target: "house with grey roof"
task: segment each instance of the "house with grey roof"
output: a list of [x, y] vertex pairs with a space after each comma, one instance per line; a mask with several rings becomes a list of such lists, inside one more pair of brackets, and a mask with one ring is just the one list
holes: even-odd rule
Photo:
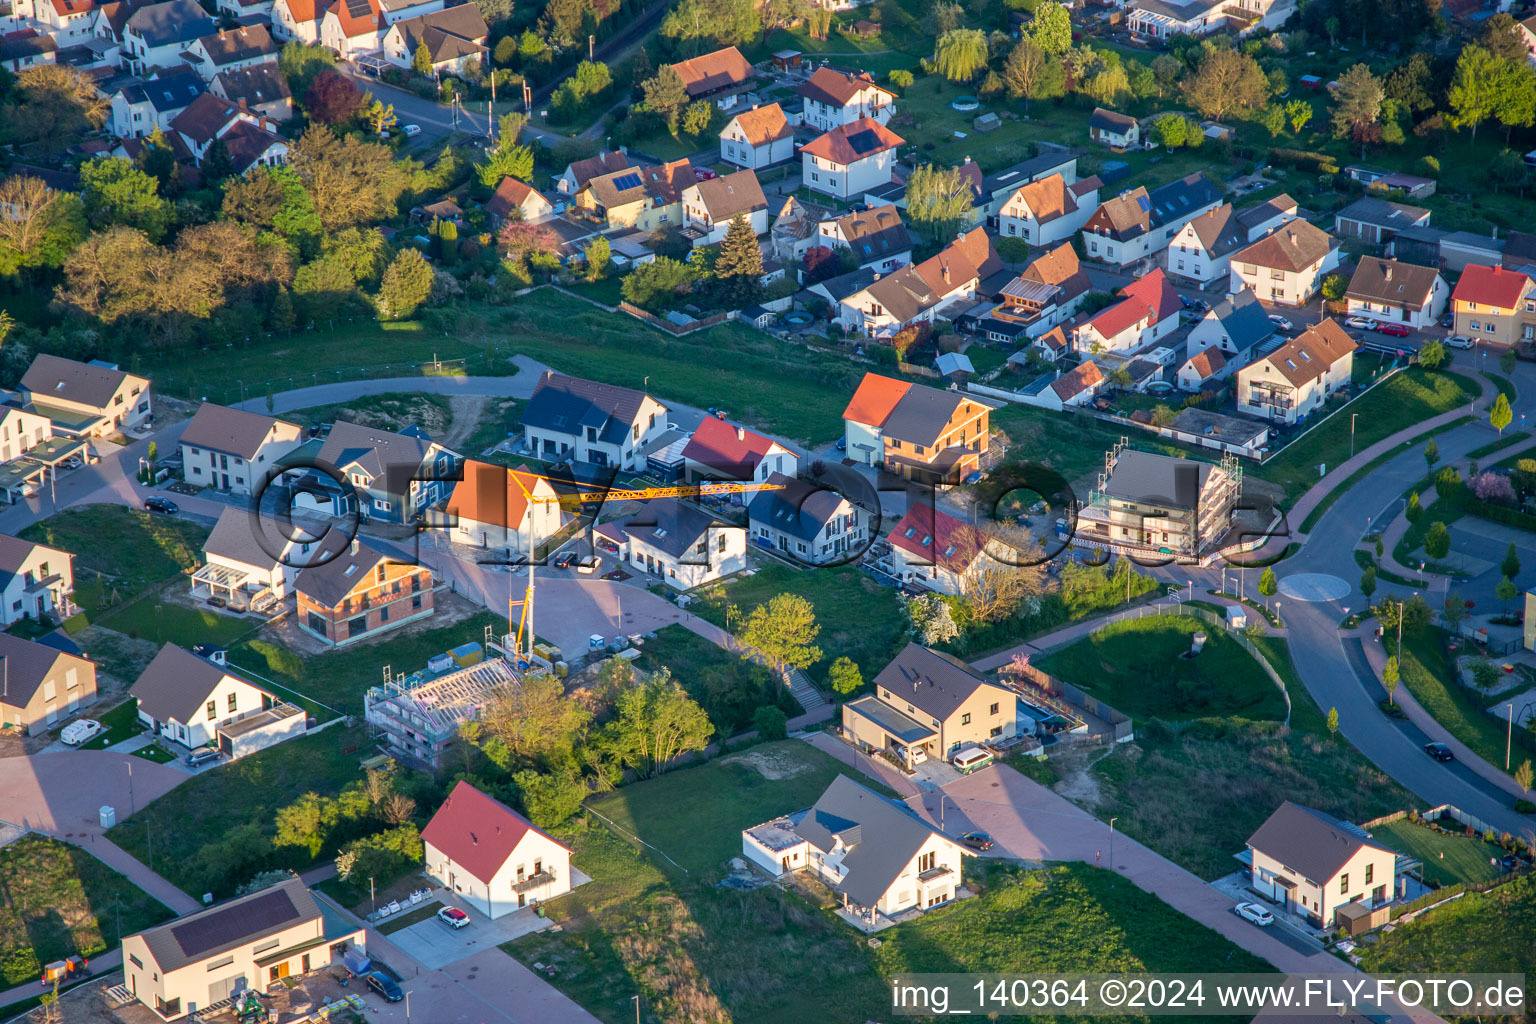
[[209, 91], [217, 97], [238, 105], [242, 104], [252, 113], [273, 121], [287, 121], [293, 117], [293, 101], [288, 84], [275, 63], [262, 63], [244, 68], [219, 72], [209, 84]]
[[803, 871], [829, 886], [840, 898], [844, 917], [868, 930], [886, 925], [898, 915], [926, 910], [952, 901], [961, 887], [963, 858], [968, 851], [899, 802], [876, 793], [842, 774], [838, 775], [812, 806], [742, 831], [743, 857], [776, 879]]
[[71, 597], [73, 590], [73, 554], [62, 549], [0, 533], [0, 627], [7, 627], [26, 618], [45, 620], [57, 617], [61, 622], [76, 611]]
[[[1228, 296], [1210, 308], [1191, 328], [1186, 340], [1186, 357], [1192, 359], [1213, 349], [1222, 356], [1215, 376], [1227, 376], [1251, 360], [1263, 344], [1273, 338], [1277, 329], [1251, 291], [1244, 289], [1236, 294]], [[1181, 370], [1180, 381], [1182, 386], [1183, 375]]]
[[[912, 766], [931, 757], [948, 758], [964, 747], [1008, 741], [1016, 735], [1017, 706], [1014, 692], [989, 680], [958, 658], [911, 642], [875, 677], [875, 692], [843, 705], [842, 721], [844, 736], [867, 753], [883, 753]], [[929, 556], [939, 564], [964, 553], [953, 548], [964, 539], [947, 537], [944, 530], [924, 530], [907, 518], [899, 526], [914, 532], [902, 540], [927, 540], [950, 548], [931, 552]]]
[[48, 354], [37, 354], [19, 383], [25, 409], [49, 417], [55, 434], [67, 437], [107, 437], [136, 428], [149, 419], [151, 414], [150, 380], [124, 371], [115, 364], [99, 360], [82, 362]]
[[1138, 146], [1142, 140], [1139, 122], [1133, 117], [1103, 108], [1095, 108], [1088, 119], [1089, 135], [1091, 140], [1107, 146], [1116, 151], [1122, 151]]
[[1436, 268], [1374, 257], [1362, 257], [1344, 294], [1348, 313], [1380, 322], [1398, 323], [1417, 330], [1433, 327], [1444, 313], [1450, 297], [1450, 288]]
[[642, 469], [645, 464], [645, 450], [668, 429], [667, 407], [642, 391], [571, 377], [547, 371], [540, 379], [522, 414], [524, 442], [531, 454], [549, 461], [573, 460], [616, 469]]
[[1201, 173], [1195, 173], [1149, 191], [1139, 186], [1103, 200], [1084, 225], [1082, 235], [1087, 259], [1120, 267], [1128, 266], [1164, 250], [1185, 225], [1221, 203], [1222, 191]]
[[186, 426], [180, 439], [184, 481], [192, 486], [207, 487], [241, 496], [259, 495], [279, 472], [278, 463], [303, 442], [303, 427], [265, 415], [205, 402]]
[[748, 503], [748, 524], [753, 542], [804, 564], [823, 565], [847, 561], [864, 551], [870, 539], [871, 517], [869, 512], [836, 491], [774, 472], [766, 482], [777, 489], [758, 491]]
[[110, 130], [119, 139], [140, 138], [157, 130], [168, 130], [171, 120], [207, 89], [196, 70], [180, 64], [174, 68], [162, 71], [143, 81], [133, 80], [113, 93], [110, 100]]
[[79, 709], [93, 704], [98, 700], [95, 664], [76, 653], [65, 652], [53, 646], [0, 632], [0, 727], [15, 728], [28, 735], [42, 734]]
[[327, 559], [315, 561], [300, 569], [292, 584], [296, 599], [296, 623], [303, 631], [332, 646], [340, 646], [375, 637], [405, 624], [431, 615], [435, 609], [432, 571], [415, 562], [402, 561], [361, 542], [354, 536], [346, 546]]
[[1166, 259], [1168, 274], [1203, 284], [1228, 278], [1230, 255], [1239, 248], [1272, 231], [1298, 215], [1297, 203], [1287, 195], [1283, 194], [1266, 202], [1239, 212], [1229, 203], [1212, 208], [1185, 224], [1169, 242]]
[[1386, 906], [1397, 897], [1397, 853], [1372, 838], [1367, 831], [1318, 810], [1286, 801], [1253, 834], [1237, 858], [1250, 872], [1252, 889], [1278, 904], [1286, 913], [1301, 917], [1320, 927], [1331, 927], [1362, 909], [1367, 911]]
[[489, 29], [477, 6], [471, 2], [393, 22], [383, 36], [380, 49], [387, 60], [399, 67], [412, 68], [418, 49], [425, 46], [429, 62], [435, 74], [461, 72], [466, 62], [473, 60], [485, 60], [488, 54], [486, 45]]
[[821, 221], [818, 227], [816, 244], [832, 249], [847, 248], [861, 268], [869, 267], [882, 274], [912, 262], [912, 240], [897, 208], [891, 203]]
[[184, 58], [189, 65], [195, 67], [205, 80], [211, 81], [220, 72], [235, 71], [264, 64], [276, 66], [279, 48], [266, 24], [240, 25], [232, 29], [221, 29], [198, 38], [189, 46]]
[[234, 673], [227, 665], [205, 658], [173, 643], [166, 643], [128, 691], [137, 702], [138, 719], [157, 737], [188, 750], [212, 746], [231, 759], [241, 757], [306, 732], [306, 713], [267, 690]]
[[746, 568], [746, 529], [717, 518], [697, 506], [671, 498], [656, 498], [644, 503], [636, 514], [600, 526], [597, 531], [618, 545], [620, 559], [636, 569], [660, 577], [669, 587], [684, 591], [730, 576]]
[[459, 473], [463, 457], [432, 439], [416, 425], [396, 432], [338, 419], [333, 425], [305, 477], [305, 484], [314, 484], [316, 493], [296, 495], [296, 506], [338, 516], [359, 515], [363, 518], [402, 524], [418, 520], [428, 509], [448, 499]]
[[195, 0], [164, 0], [137, 9], [128, 19], [123, 32], [124, 57], [130, 70], [136, 74], [145, 74], [154, 69], [174, 68], [185, 63], [182, 56], [195, 40], [215, 32], [217, 24]]
[[224, 508], [203, 546], [204, 564], [195, 571], [190, 580], [191, 594], [198, 599], [218, 597], [237, 610], [265, 611], [290, 596], [293, 580], [302, 568], [333, 558], [348, 542], [340, 531], [309, 534], [297, 522], [285, 523], [247, 508]]
[[1231, 530], [1233, 511], [1241, 483], [1235, 461], [1218, 464], [1116, 446], [1105, 461], [1107, 465], [1080, 511], [1073, 543], [1123, 554], [1177, 556], [1204, 565], [1216, 556]]
[[1351, 237], [1373, 244], [1385, 244], [1405, 229], [1430, 226], [1431, 210], [1374, 197], [1363, 197], [1338, 210], [1334, 216], [1334, 233], [1341, 237]]
[[126, 987], [136, 1000], [168, 1022], [223, 1007], [246, 991], [264, 993], [313, 972], [323, 971], [346, 954], [366, 950], [365, 929], [344, 917], [336, 908], [315, 895], [295, 876], [272, 886], [125, 937], [122, 943]]

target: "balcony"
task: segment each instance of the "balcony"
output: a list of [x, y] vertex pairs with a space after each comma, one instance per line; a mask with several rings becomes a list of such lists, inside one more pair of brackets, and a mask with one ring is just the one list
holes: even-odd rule
[[543, 870], [515, 883], [512, 887], [514, 893], [525, 893], [539, 887], [551, 884], [556, 880], [555, 875], [547, 870]]

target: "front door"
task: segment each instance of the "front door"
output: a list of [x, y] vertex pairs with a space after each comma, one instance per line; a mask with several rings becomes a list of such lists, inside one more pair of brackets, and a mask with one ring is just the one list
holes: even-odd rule
[[228, 473], [222, 473], [222, 489], [226, 490], [230, 490], [230, 479]]

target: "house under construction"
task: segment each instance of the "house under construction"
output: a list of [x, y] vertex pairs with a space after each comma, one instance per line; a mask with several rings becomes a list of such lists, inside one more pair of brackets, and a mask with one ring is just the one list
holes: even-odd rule
[[1217, 464], [1129, 449], [1124, 437], [1106, 454], [1105, 465], [1087, 502], [1080, 509], [1074, 542], [1147, 558], [1170, 557], [1187, 564], [1205, 564], [1215, 557], [1231, 528], [1234, 507], [1241, 489], [1242, 469], [1236, 456], [1228, 454]]

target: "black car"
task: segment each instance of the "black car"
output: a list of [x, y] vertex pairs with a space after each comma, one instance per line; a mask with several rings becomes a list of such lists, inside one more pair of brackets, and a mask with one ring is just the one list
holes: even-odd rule
[[554, 568], [563, 569], [571, 567], [575, 560], [576, 556], [574, 552], [570, 551], [561, 552], [552, 562]]
[[984, 832], [974, 831], [960, 835], [960, 842], [969, 848], [981, 851], [990, 850], [994, 844], [992, 838]]
[[158, 497], [150, 497], [145, 499], [144, 506], [148, 511], [171, 515], [179, 513], [179, 506], [167, 499]]
[[1446, 744], [1438, 742], [1432, 742], [1424, 745], [1424, 751], [1437, 761], [1446, 762], [1454, 761], [1454, 754]]
[[404, 999], [404, 993], [398, 984], [392, 979], [377, 971], [371, 971], [363, 976], [369, 987], [380, 994], [389, 1002], [398, 1002]]

